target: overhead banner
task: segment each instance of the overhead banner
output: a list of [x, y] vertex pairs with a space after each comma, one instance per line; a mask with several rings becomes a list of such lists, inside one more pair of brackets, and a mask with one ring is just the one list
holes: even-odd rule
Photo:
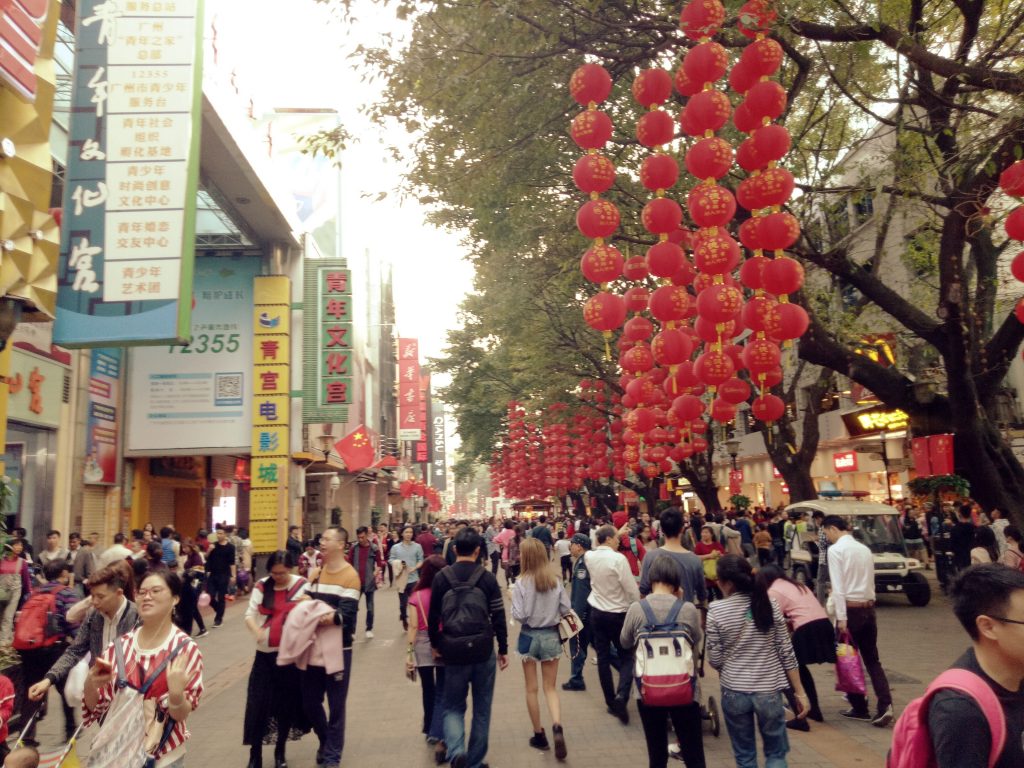
[[348, 419], [348, 407], [353, 402], [352, 357], [353, 340], [351, 275], [344, 260], [307, 260], [305, 264], [304, 315], [305, 360], [303, 382], [303, 422], [308, 423], [345, 423]]
[[290, 422], [290, 279], [284, 276], [259, 276], [254, 279], [255, 319], [252, 340], [253, 378], [255, 390], [252, 406], [250, 521], [249, 531], [255, 553], [273, 552], [283, 544], [281, 521], [287, 516]]
[[130, 385], [127, 390], [128, 416], [127, 451], [136, 455], [159, 454], [169, 449], [225, 453], [233, 451], [244, 453], [250, 442], [249, 410], [252, 397], [253, 282], [261, 267], [260, 257], [206, 257], [197, 263], [195, 298], [189, 344], [131, 349], [129, 356]]
[[443, 405], [438, 399], [432, 399], [432, 442], [430, 480], [430, 485], [440, 491], [445, 491], [447, 486], [446, 457], [446, 426]]
[[103, 0], [80, 0], [77, 10], [75, 65], [59, 271], [55, 343], [68, 347], [151, 344], [188, 340], [190, 324], [201, 104], [202, 0], [115, 3]]
[[404, 441], [419, 441], [425, 428], [425, 419], [420, 409], [421, 393], [420, 368], [417, 339], [402, 338], [398, 339], [398, 366], [399, 410], [398, 439]]
[[88, 408], [86, 418], [85, 445], [86, 459], [83, 472], [83, 483], [93, 485], [115, 485], [117, 480], [120, 421], [119, 417], [122, 361], [123, 351], [117, 348], [97, 349], [91, 351], [88, 387]]

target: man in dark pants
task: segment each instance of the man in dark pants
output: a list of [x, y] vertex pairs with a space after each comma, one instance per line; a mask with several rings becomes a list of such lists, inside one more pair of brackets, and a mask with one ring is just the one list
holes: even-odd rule
[[845, 519], [837, 515], [828, 515], [822, 522], [828, 542], [828, 563], [837, 622], [836, 627], [839, 632], [849, 632], [870, 676], [873, 689], [878, 700], [876, 713], [873, 717], [869, 711], [866, 695], [847, 693], [851, 708], [840, 713], [846, 718], [869, 721], [878, 728], [888, 726], [894, 719], [891, 693], [885, 672], [880, 662], [877, 644], [877, 622], [875, 610], [874, 559], [870, 549], [856, 540], [851, 534]]
[[226, 530], [222, 527], [218, 527], [216, 531], [217, 540], [210, 549], [206, 559], [207, 589], [211, 597], [211, 604], [215, 611], [215, 619], [213, 627], [218, 629], [222, 624], [228, 590], [236, 575], [236, 549], [230, 542]]
[[356, 529], [357, 539], [356, 545], [350, 548], [347, 558], [359, 574], [361, 585], [361, 592], [366, 602], [366, 639], [373, 639], [374, 609], [374, 597], [376, 589], [376, 569], [384, 564], [378, 545], [370, 540], [368, 527], [361, 526]]
[[564, 691], [581, 691], [586, 690], [583, 672], [591, 639], [589, 596], [591, 592], [590, 576], [583, 556], [590, 547], [589, 536], [579, 533], [573, 535], [570, 542], [570, 554], [573, 559], [571, 571], [571, 606], [583, 622], [583, 628], [577, 636], [570, 639], [571, 673], [569, 680], [562, 687]]
[[[626, 557], [617, 551], [619, 544], [617, 531], [612, 525], [605, 525], [597, 530], [598, 548], [584, 555], [584, 562], [590, 574], [592, 590], [589, 599], [593, 643], [597, 654], [599, 678], [608, 712], [619, 718], [623, 724], [629, 724], [628, 701], [633, 679], [633, 651], [621, 647], [620, 636], [628, 607], [641, 598], [640, 593]], [[617, 688], [613, 683], [612, 672], [613, 661], [612, 648], [615, 652], [618, 660], [619, 679]]]

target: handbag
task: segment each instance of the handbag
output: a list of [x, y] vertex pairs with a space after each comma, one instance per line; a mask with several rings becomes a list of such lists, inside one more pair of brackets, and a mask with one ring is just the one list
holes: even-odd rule
[[702, 565], [705, 577], [709, 581], [717, 581], [717, 559], [712, 558], [702, 560]]
[[583, 622], [575, 611], [570, 609], [568, 613], [559, 618], [558, 629], [560, 640], [563, 643], [578, 635], [583, 629]]
[[853, 643], [850, 633], [845, 631], [839, 634], [836, 652], [837, 657], [836, 666], [836, 690], [846, 693], [866, 695], [866, 683], [859, 653]]

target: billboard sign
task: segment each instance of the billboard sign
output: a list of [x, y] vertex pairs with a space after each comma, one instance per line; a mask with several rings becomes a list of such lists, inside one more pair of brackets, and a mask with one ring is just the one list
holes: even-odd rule
[[86, 458], [83, 473], [83, 483], [93, 485], [113, 485], [117, 483], [119, 433], [120, 429], [120, 394], [123, 351], [118, 348], [98, 348], [91, 351], [88, 387], [88, 408], [86, 416], [85, 448]]
[[304, 373], [303, 420], [307, 423], [343, 423], [347, 421], [349, 405], [353, 402], [353, 353], [352, 294], [351, 275], [344, 260], [307, 260], [305, 264], [305, 295], [304, 334], [306, 349]]

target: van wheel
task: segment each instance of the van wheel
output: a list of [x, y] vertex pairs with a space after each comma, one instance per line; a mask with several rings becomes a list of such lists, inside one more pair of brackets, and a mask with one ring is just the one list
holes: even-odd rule
[[904, 580], [904, 590], [911, 605], [918, 607], [924, 607], [930, 602], [931, 594], [930, 584], [922, 574], [918, 573], [909, 573]]

